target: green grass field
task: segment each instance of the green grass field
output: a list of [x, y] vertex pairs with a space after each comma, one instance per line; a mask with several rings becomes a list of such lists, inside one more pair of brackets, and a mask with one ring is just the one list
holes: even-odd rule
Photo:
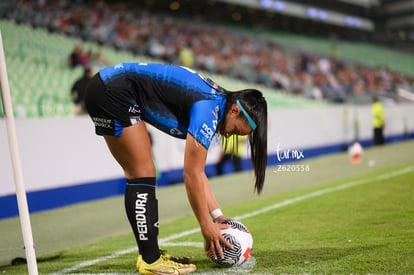
[[[227, 269], [216, 268], [205, 255], [202, 248], [202, 239], [196, 220], [191, 214], [182, 185], [162, 188], [158, 192], [161, 222], [160, 239], [161, 247], [174, 255], [191, 255], [193, 263], [198, 266], [197, 274], [373, 274], [414, 274], [414, 142], [410, 141], [366, 150], [361, 164], [350, 164], [349, 157], [344, 153], [312, 159], [305, 159], [299, 164], [309, 165], [309, 172], [277, 172], [277, 167], [269, 167], [263, 196], [252, 195], [251, 172], [243, 173], [212, 179], [211, 184], [227, 216], [239, 218], [251, 230], [254, 240], [253, 256], [243, 267]], [[76, 226], [66, 229], [76, 235], [97, 230], [102, 238], [72, 243], [62, 239], [65, 248], [40, 254], [38, 261], [39, 274], [134, 274], [137, 254], [133, 237], [123, 223], [117, 234], [101, 234], [98, 224], [93, 227], [89, 224], [77, 227], [76, 217], [80, 208], [93, 209], [95, 203], [102, 207], [102, 201], [66, 208], [66, 218], [70, 218]], [[27, 268], [25, 264], [0, 267], [2, 274], [27, 274]], [[54, 216], [46, 212], [33, 215], [35, 234], [38, 222], [53, 222], [44, 216]], [[108, 207], [117, 213], [122, 212], [119, 198], [108, 200]], [[46, 246], [46, 239], [59, 239], [50, 235], [44, 238], [34, 235], [40, 246]], [[14, 221], [0, 221], [0, 234], [4, 234], [1, 226]]]

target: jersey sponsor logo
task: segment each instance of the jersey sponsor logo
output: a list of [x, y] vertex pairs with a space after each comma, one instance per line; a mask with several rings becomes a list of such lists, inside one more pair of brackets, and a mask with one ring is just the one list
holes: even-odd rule
[[214, 131], [205, 123], [203, 123], [202, 128], [200, 131], [200, 132], [206, 139], [210, 140], [214, 134]]
[[106, 128], [108, 129], [112, 129], [112, 120], [110, 119], [96, 117], [92, 117], [93, 123], [94, 123], [96, 127]]
[[128, 112], [134, 114], [138, 114], [136, 113], [140, 114], [141, 112], [139, 108], [139, 105], [135, 104], [134, 106], [130, 106], [128, 110]]
[[146, 206], [148, 193], [141, 193], [137, 192], [137, 198], [135, 204], [135, 212], [136, 216], [135, 217], [137, 229], [139, 236], [139, 240], [148, 240], [148, 236], [147, 235], [148, 231], [146, 215]]

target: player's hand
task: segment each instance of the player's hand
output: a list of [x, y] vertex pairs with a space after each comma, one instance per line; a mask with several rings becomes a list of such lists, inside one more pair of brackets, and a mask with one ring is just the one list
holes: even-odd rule
[[227, 220], [231, 219], [223, 215], [220, 216], [213, 220], [214, 223], [219, 223], [221, 221]]
[[[240, 221], [236, 219], [224, 217], [226, 218], [223, 219], [219, 221], [226, 221], [225, 223], [230, 225], [230, 227], [236, 226], [236, 229]], [[243, 227], [250, 233], [250, 229], [245, 225], [243, 223]]]
[[231, 227], [229, 225], [216, 223], [211, 223], [208, 227], [204, 228], [202, 228], [202, 233], [205, 240], [205, 250], [207, 254], [207, 256], [211, 256], [215, 259], [220, 258], [224, 258], [224, 254], [222, 248], [221, 243], [225, 246], [231, 249], [233, 248], [231, 244], [221, 235], [221, 230]]

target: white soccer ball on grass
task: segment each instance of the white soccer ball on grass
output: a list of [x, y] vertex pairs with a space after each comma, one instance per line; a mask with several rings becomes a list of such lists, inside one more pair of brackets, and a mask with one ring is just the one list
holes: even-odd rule
[[250, 257], [253, 246], [253, 240], [252, 236], [250, 232], [244, 224], [237, 220], [231, 219], [218, 222], [222, 224], [227, 224], [231, 226], [230, 228], [224, 229], [221, 232], [223, 236], [229, 243], [233, 245], [233, 250], [221, 244], [223, 250], [224, 258], [222, 259], [218, 258], [214, 259], [212, 255], [210, 255], [210, 259], [218, 266], [223, 267], [229, 267], [242, 265]]

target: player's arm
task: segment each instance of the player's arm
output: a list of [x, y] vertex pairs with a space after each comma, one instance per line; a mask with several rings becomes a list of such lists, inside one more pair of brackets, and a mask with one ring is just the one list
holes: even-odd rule
[[219, 205], [216, 199], [209, 183], [206, 175], [204, 175], [204, 181], [203, 181], [205, 189], [205, 193], [209, 212], [214, 222], [216, 222], [227, 219], [221, 212]]
[[203, 146], [191, 135], [187, 133], [184, 160], [184, 180], [189, 202], [198, 221], [199, 222], [202, 233], [210, 252], [219, 257], [223, 257], [223, 252], [220, 245], [220, 241], [227, 246], [231, 247], [231, 245], [225, 240], [221, 234], [221, 228], [225, 225], [214, 224], [210, 218], [209, 203], [213, 206], [218, 203], [209, 195], [206, 193], [211, 193], [211, 189], [206, 190], [207, 178], [204, 171], [207, 154], [207, 149]]

